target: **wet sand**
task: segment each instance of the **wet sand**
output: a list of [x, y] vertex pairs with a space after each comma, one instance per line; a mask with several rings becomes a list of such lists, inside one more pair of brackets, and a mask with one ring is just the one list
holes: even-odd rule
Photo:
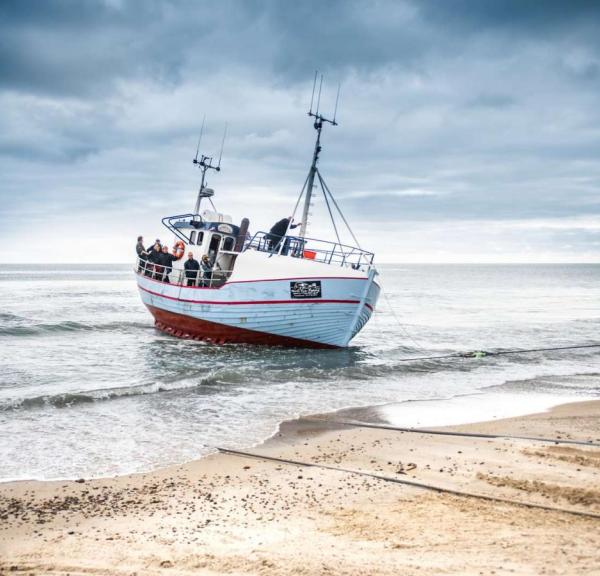
[[[437, 492], [350, 473], [223, 454], [216, 454], [194, 462], [149, 473], [97, 480], [4, 483], [0, 485], [0, 574], [406, 574], [600, 574], [600, 519]], [[435, 485], [439, 487], [600, 515], [600, 447], [548, 443], [521, 440], [473, 438], [337, 426], [331, 420], [375, 418], [372, 412], [361, 410], [286, 422], [275, 437], [251, 451], [260, 454], [334, 466]], [[583, 440], [600, 444], [600, 401], [563, 405], [545, 413], [456, 427], [451, 430]]]

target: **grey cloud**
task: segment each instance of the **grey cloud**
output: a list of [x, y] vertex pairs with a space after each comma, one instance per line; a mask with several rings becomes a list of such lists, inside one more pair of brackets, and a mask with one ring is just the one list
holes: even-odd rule
[[512, 96], [504, 94], [498, 94], [482, 93], [467, 102], [467, 106], [487, 108], [498, 109], [506, 108], [516, 104], [516, 99]]
[[182, 2], [176, 4], [160, 1], [112, 3], [92, 0], [85, 2], [66, 0], [55, 2], [24, 2], [4, 3], [0, 9], [0, 82], [5, 88], [56, 95], [72, 95], [92, 98], [97, 95], [104, 95], [114, 89], [114, 83], [120, 79], [151, 78], [156, 81], [175, 84], [180, 81], [180, 71], [185, 62], [193, 57], [199, 62], [210, 62], [211, 55], [206, 53], [190, 54], [202, 39], [210, 40], [214, 14], [208, 7], [208, 3]]
[[[255, 219], [269, 221], [294, 200], [308, 169], [314, 134], [306, 114], [315, 66], [327, 74], [322, 110], [331, 111], [337, 80], [342, 80], [341, 127], [325, 129], [321, 170], [353, 222], [361, 223], [366, 215], [385, 226], [410, 220], [442, 230], [455, 221], [482, 222], [491, 218], [501, 221], [600, 215], [599, 50], [596, 35], [600, 19], [596, 2], [492, 2], [224, 1], [106, 1], [3, 2], [0, 6], [0, 181], [2, 233], [19, 231], [19, 218], [38, 217], [40, 206], [59, 223], [63, 213], [90, 214], [128, 232], [132, 216], [157, 220], [170, 210], [189, 209], [199, 176], [190, 165], [203, 112], [208, 112], [208, 127], [202, 149], [216, 153], [225, 120], [231, 124], [222, 173], [212, 177], [220, 203], [235, 200], [234, 209], [247, 216], [261, 204]], [[562, 247], [565, 234], [538, 231], [529, 235], [537, 243], [543, 234]], [[595, 233], [574, 229], [572, 234], [595, 243]]]
[[[469, 42], [486, 37], [487, 43], [478, 47], [484, 51], [497, 44], [491, 38], [508, 30], [528, 41], [538, 32], [558, 30], [575, 44], [591, 45], [596, 31], [590, 20], [598, 17], [598, 3], [571, 2], [566, 9], [563, 2], [488, 2], [466, 1], [440, 2], [383, 2], [373, 3], [342, 0], [291, 2], [270, 1], [240, 2], [177, 1], [157, 0], [116, 2], [67, 0], [41, 3], [26, 0], [4, 3], [0, 8], [0, 81], [5, 88], [50, 94], [92, 97], [112, 91], [119, 80], [137, 78], [178, 86], [192, 73], [201, 78], [227, 65], [253, 70], [268, 81], [281, 85], [305, 81], [317, 67], [338, 78], [356, 72], [369, 77], [390, 67], [426, 74], [430, 57], [444, 58], [470, 50]], [[595, 64], [591, 63], [572, 71], [587, 80], [595, 76]], [[506, 49], [506, 40], [502, 35], [498, 55]]]
[[446, 2], [438, 2], [434, 0], [425, 0], [418, 3], [423, 16], [435, 22], [443, 22], [447, 25], [451, 25], [461, 30], [473, 31], [481, 31], [502, 29], [523, 32], [529, 35], [547, 34], [553, 32], [563, 33], [573, 24], [583, 25], [600, 16], [600, 5], [594, 0], [570, 0], [567, 4], [562, 0], [545, 0], [541, 2], [534, 0], [502, 0], [483, 2], [476, 0], [453, 0]]

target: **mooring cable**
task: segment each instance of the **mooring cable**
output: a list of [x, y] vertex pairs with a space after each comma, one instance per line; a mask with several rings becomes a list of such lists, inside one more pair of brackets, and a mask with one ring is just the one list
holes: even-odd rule
[[[420, 356], [412, 358], [399, 358], [397, 362], [415, 362], [421, 360], [443, 360], [451, 358], [484, 358], [487, 356], [501, 356], [511, 354], [531, 354], [535, 352], [553, 352], [561, 350], [574, 350], [588, 348], [600, 348], [600, 342], [595, 342], [591, 344], [579, 344], [571, 346], [554, 346], [550, 348], [537, 348], [510, 350], [501, 350], [497, 352], [493, 352], [485, 350], [476, 350], [469, 352], [455, 352], [452, 354], [442, 354], [430, 356]], [[408, 339], [413, 343], [416, 349], [425, 352], [426, 349], [419, 345], [404, 326], [398, 317], [385, 291], [382, 286], [381, 292], [397, 325]]]
[[400, 321], [389, 299], [386, 291], [381, 286], [381, 292], [390, 310], [392, 315], [396, 322], [397, 326], [401, 329], [405, 336], [409, 338], [417, 350], [424, 352], [426, 352], [426, 349], [419, 345], [416, 341]]
[[415, 481], [397, 478], [375, 473], [310, 462], [300, 461], [255, 453], [224, 448], [215, 447], [220, 453], [276, 462], [304, 467], [310, 467], [334, 471], [349, 474], [368, 477], [387, 482], [410, 486], [417, 488], [464, 497], [476, 498], [493, 502], [501, 503], [568, 514], [596, 519], [600, 519], [600, 514], [538, 504], [481, 494], [473, 493]]
[[[485, 439], [510, 439], [540, 442], [555, 444], [565, 444], [580, 445], [594, 447], [600, 447], [600, 444], [591, 441], [587, 441], [564, 439], [555, 439], [539, 437], [507, 435], [503, 434], [490, 434], [471, 432], [445, 431], [425, 428], [405, 427], [400, 427], [383, 424], [379, 424], [348, 420], [328, 420], [323, 421], [329, 424], [335, 424], [347, 426], [387, 430], [421, 434], [478, 438]], [[311, 421], [315, 422], [324, 420], [317, 418], [307, 418]]]
[[591, 343], [593, 344], [576, 345], [544, 348], [524, 349], [518, 349], [499, 351], [494, 352], [481, 350], [477, 351], [463, 352], [441, 355], [437, 355], [420, 357], [400, 358], [396, 360], [399, 362], [405, 362], [431, 360], [444, 359], [461, 359], [482, 358], [490, 356], [495, 356], [517, 354], [527, 354], [529, 353], [568, 350], [596, 348], [600, 348], [600, 343]]
[[[417, 357], [403, 358], [398, 359], [399, 362], [406, 362], [427, 360], [448, 359], [456, 358], [460, 359], [481, 358], [489, 356], [494, 356], [518, 354], [524, 354], [540, 352], [581, 349], [592, 348], [600, 348], [600, 343], [591, 343], [591, 344], [529, 349], [519, 349], [499, 351], [494, 352], [490, 351], [481, 350], [465, 352], [459, 352], [448, 354]], [[381, 292], [397, 325], [402, 331], [407, 338], [409, 338], [417, 350], [425, 352], [425, 348], [418, 344], [399, 319], [391, 303], [385, 290], [381, 286]]]

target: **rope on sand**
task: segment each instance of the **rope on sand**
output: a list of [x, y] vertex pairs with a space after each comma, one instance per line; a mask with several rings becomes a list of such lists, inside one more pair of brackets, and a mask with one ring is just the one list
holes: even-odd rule
[[[429, 435], [437, 435], [467, 437], [489, 439], [508, 439], [523, 440], [557, 444], [570, 444], [596, 447], [600, 447], [600, 444], [589, 441], [584, 441], [564, 439], [555, 439], [538, 437], [518, 436], [500, 434], [496, 435], [492, 434], [461, 432], [409, 427], [399, 427], [382, 424], [376, 424], [357, 421], [345, 420], [327, 420], [327, 424], [335, 424], [347, 426], [388, 430], [412, 433], [417, 433]], [[317, 418], [312, 418], [311, 421], [321, 421]]]
[[379, 474], [315, 463], [299, 461], [243, 451], [216, 447], [219, 452], [226, 454], [305, 467], [310, 467], [334, 471], [349, 474], [368, 477], [388, 482], [410, 486], [427, 490], [463, 497], [475, 498], [498, 503], [510, 504], [517, 506], [554, 512], [564, 513], [587, 518], [600, 519], [600, 514], [548, 506], [520, 501], [457, 490], [420, 482], [392, 477]]

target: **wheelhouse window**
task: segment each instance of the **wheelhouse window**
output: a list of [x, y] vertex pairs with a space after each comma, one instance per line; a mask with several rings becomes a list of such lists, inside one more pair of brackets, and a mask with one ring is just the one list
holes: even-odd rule
[[196, 232], [197, 231], [192, 231], [190, 234], [190, 244], [195, 244]]
[[223, 250], [228, 251], [232, 251], [234, 246], [234, 239], [230, 237], [226, 237], [223, 243]]
[[197, 237], [197, 245], [201, 245], [203, 243], [204, 233], [205, 232], [199, 231]]
[[221, 235], [217, 234], [213, 234], [211, 239], [210, 242], [208, 251], [209, 255], [214, 256], [218, 252], [221, 240]]

